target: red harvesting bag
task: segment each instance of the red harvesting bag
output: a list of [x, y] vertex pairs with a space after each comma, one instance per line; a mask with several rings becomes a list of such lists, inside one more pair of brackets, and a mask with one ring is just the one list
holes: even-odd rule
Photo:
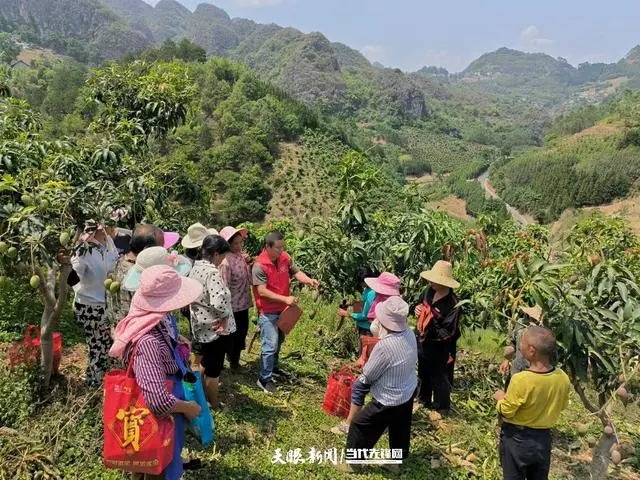
[[[144, 402], [142, 392], [131, 372], [134, 361], [131, 361], [127, 370], [114, 370], [107, 373], [104, 378], [104, 407], [103, 411], [104, 433], [104, 449], [103, 458], [105, 467], [139, 473], [158, 475], [170, 464], [173, 458], [175, 428], [172, 414], [158, 420]], [[168, 388], [171, 392], [172, 381], [168, 381]], [[130, 358], [135, 359], [135, 349]]]
[[[22, 343], [14, 344], [8, 352], [9, 367], [13, 367], [19, 364], [28, 364], [37, 363], [38, 359], [41, 340], [39, 327], [35, 325], [28, 325], [26, 330], [24, 339]], [[58, 374], [61, 360], [62, 350], [62, 335], [59, 333], [53, 333], [53, 349], [52, 374]], [[35, 332], [35, 337], [32, 338], [32, 332]]]
[[361, 336], [362, 346], [361, 357], [357, 360], [356, 365], [357, 368], [362, 368], [368, 360], [374, 347], [380, 339], [379, 337]]
[[346, 418], [350, 411], [352, 386], [357, 377], [349, 366], [343, 366], [336, 372], [330, 374], [323, 404], [323, 410], [327, 413], [334, 416]]
[[288, 307], [281, 313], [277, 322], [277, 326], [285, 335], [290, 333], [302, 315], [302, 311], [297, 305], [293, 305]]

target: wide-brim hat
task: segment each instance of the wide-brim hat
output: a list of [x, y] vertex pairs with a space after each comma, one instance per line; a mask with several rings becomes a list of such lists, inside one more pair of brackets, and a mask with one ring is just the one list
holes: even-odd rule
[[164, 313], [180, 309], [193, 303], [203, 293], [203, 287], [198, 281], [181, 276], [171, 267], [167, 265], [156, 265], [142, 271], [140, 287], [133, 297], [132, 304], [143, 311]]
[[383, 272], [378, 278], [365, 278], [364, 280], [365, 284], [371, 288], [376, 293], [389, 296], [400, 296], [400, 288], [401, 282], [399, 278], [391, 273], [387, 272]]
[[248, 230], [245, 228], [237, 229], [231, 226], [226, 226], [220, 231], [219, 235], [223, 237], [227, 242], [233, 237], [237, 234], [239, 234], [243, 237], [246, 238], [248, 234]]
[[431, 270], [423, 271], [420, 275], [422, 278], [432, 283], [445, 286], [454, 289], [458, 288], [460, 285], [453, 276], [452, 264], [446, 261], [440, 260], [435, 263]]
[[210, 235], [217, 235], [218, 231], [212, 228], [208, 228], [203, 225], [199, 223], [191, 225], [188, 229], [187, 234], [182, 240], [181, 244], [184, 248], [188, 249], [195, 248], [200, 248], [205, 238]]
[[165, 249], [169, 249], [175, 245], [179, 241], [180, 237], [180, 235], [176, 232], [163, 232], [164, 237], [164, 241], [163, 246]]
[[531, 307], [521, 306], [520, 309], [525, 314], [539, 322], [541, 321], [543, 311], [541, 307], [538, 305], [533, 306], [535, 307]]
[[375, 313], [376, 318], [381, 325], [387, 330], [393, 332], [400, 332], [405, 331], [408, 327], [408, 322], [407, 318], [409, 313], [409, 306], [400, 296], [393, 296], [388, 299], [380, 303], [376, 306]]
[[180, 276], [187, 276], [191, 269], [191, 262], [185, 257], [177, 255], [175, 252], [170, 253], [163, 247], [150, 247], [139, 253], [134, 264], [129, 270], [124, 278], [122, 286], [125, 290], [135, 292], [140, 288], [142, 273], [148, 268], [154, 266], [163, 265], [173, 267]]

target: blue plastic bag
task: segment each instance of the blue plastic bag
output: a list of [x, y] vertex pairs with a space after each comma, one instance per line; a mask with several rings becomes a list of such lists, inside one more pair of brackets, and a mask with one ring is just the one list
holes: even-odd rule
[[193, 420], [189, 424], [189, 430], [193, 432], [200, 440], [204, 447], [215, 441], [215, 424], [206, 399], [201, 379], [200, 372], [194, 372], [196, 379], [196, 383], [190, 383], [184, 382], [183, 384], [186, 401], [194, 401], [202, 408], [201, 413]]

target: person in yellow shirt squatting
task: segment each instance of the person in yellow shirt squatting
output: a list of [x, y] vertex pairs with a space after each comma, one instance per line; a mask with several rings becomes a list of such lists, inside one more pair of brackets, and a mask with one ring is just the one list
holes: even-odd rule
[[519, 347], [523, 356], [529, 363], [529, 368], [513, 376], [506, 393], [500, 390], [493, 395], [497, 401], [497, 409], [503, 421], [499, 448], [504, 480], [547, 480], [550, 471], [552, 437], [551, 430], [556, 424], [562, 411], [567, 407], [570, 388], [569, 378], [563, 371], [552, 364], [557, 348], [555, 337], [552, 332], [542, 326], [531, 326], [523, 335]]

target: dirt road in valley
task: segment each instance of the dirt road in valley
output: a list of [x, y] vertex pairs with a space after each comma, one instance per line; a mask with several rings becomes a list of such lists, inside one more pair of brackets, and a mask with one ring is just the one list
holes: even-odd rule
[[[502, 200], [489, 182], [489, 171], [487, 170], [476, 179], [484, 189], [486, 198], [494, 198], [500, 200]], [[519, 211], [505, 202], [506, 207], [508, 212], [516, 222], [524, 226], [534, 223], [534, 219], [529, 215], [524, 214]]]

